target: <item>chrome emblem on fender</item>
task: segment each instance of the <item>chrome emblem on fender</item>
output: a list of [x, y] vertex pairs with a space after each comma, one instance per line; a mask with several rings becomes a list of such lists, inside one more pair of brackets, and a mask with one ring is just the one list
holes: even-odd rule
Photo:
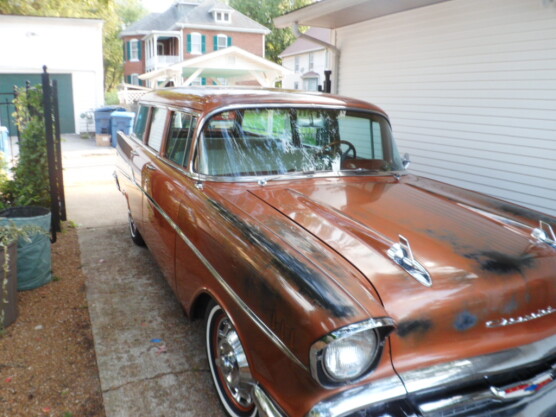
[[556, 313], [556, 309], [549, 306], [543, 309], [540, 309], [536, 312], [517, 317], [503, 318], [496, 320], [486, 322], [486, 327], [491, 328], [502, 327], [526, 322], [540, 318], [551, 314]]

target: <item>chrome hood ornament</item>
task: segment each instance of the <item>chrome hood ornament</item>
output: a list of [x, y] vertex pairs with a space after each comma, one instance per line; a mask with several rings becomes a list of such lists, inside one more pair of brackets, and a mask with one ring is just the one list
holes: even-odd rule
[[428, 271], [414, 257], [409, 241], [401, 235], [399, 235], [400, 242], [393, 245], [387, 252], [388, 256], [399, 265], [414, 278], [423, 285], [427, 287], [432, 287], [432, 279]]
[[556, 248], [556, 236], [554, 231], [551, 225], [541, 220], [538, 228], [533, 229], [531, 236], [537, 240], [541, 242], [549, 245]]

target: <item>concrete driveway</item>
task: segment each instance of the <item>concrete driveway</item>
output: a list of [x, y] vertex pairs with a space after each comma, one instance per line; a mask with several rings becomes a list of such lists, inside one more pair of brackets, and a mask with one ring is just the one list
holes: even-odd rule
[[127, 225], [127, 211], [123, 197], [117, 190], [112, 175], [116, 153], [114, 149], [97, 147], [93, 139], [82, 139], [75, 135], [65, 135], [62, 147], [68, 219], [77, 223], [83, 269], [87, 277], [87, 294], [103, 397], [107, 417], [143, 416], [147, 417], [200, 416], [224, 416], [212, 386], [204, 348], [203, 323], [199, 321], [191, 322], [185, 317], [179, 304], [166, 283], [148, 250], [134, 245], [129, 237]]

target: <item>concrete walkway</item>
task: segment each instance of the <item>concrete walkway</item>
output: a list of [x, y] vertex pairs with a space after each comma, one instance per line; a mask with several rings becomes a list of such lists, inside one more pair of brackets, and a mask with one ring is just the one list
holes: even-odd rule
[[66, 135], [62, 144], [65, 188], [68, 218], [77, 223], [83, 269], [87, 277], [87, 295], [103, 397], [107, 417], [127, 417], [220, 416], [224, 415], [212, 386], [204, 349], [203, 322], [191, 322], [184, 316], [182, 310], [147, 249], [135, 246], [130, 239], [127, 224], [127, 211], [123, 197], [117, 190], [112, 175], [115, 157], [115, 149], [97, 147], [93, 139], [82, 139], [74, 135]]

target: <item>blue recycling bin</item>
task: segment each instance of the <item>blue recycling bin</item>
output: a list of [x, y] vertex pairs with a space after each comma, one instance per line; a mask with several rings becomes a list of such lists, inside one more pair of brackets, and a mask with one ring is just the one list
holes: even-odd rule
[[107, 106], [96, 109], [94, 112], [95, 118], [95, 128], [96, 134], [111, 134], [111, 114], [115, 111], [125, 111], [126, 109], [122, 107], [118, 106]]
[[131, 134], [135, 115], [136, 114], [132, 112], [122, 111], [115, 111], [111, 113], [111, 126], [112, 146], [115, 147], [117, 146], [117, 132], [122, 131], [127, 135]]

